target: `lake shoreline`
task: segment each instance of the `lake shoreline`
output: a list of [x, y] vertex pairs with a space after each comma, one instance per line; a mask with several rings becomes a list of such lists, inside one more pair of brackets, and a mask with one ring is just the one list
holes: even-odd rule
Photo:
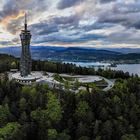
[[112, 68], [111, 63], [107, 63], [95, 62], [77, 62], [79, 61], [75, 62], [71, 62], [65, 61], [62, 63], [76, 64], [74, 65], [84, 67], [91, 68], [95, 68], [95, 70], [100, 69], [98, 68], [105, 69], [109, 69], [113, 70], [120, 71], [120, 70], [124, 72], [128, 72], [132, 75], [133, 74], [135, 75], [136, 73], [139, 77], [140, 75], [140, 64], [125, 64], [127, 63], [123, 64], [114, 64], [117, 65], [113, 67]]

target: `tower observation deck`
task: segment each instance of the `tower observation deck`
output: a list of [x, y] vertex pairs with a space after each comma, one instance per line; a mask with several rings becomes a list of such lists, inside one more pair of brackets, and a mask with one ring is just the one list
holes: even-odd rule
[[20, 71], [15, 73], [10, 76], [10, 79], [14, 79], [19, 83], [23, 85], [30, 85], [37, 82], [37, 80], [41, 79], [42, 77], [42, 73], [40, 72], [32, 72], [31, 69], [31, 55], [30, 48], [31, 34], [27, 27], [27, 17], [25, 13], [25, 19], [24, 28], [21, 32], [20, 36], [21, 42], [21, 50], [20, 67]]
[[30, 46], [31, 34], [29, 30], [27, 28], [27, 17], [25, 13], [25, 17], [24, 30], [22, 30], [20, 36], [22, 48], [20, 62], [20, 75], [23, 77], [25, 77], [31, 74], [31, 57]]

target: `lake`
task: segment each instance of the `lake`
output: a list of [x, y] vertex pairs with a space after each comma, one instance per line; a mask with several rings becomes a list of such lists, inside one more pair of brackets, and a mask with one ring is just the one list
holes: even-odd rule
[[110, 69], [117, 70], [121, 70], [125, 72], [129, 72], [131, 74], [138, 74], [140, 77], [140, 64], [120, 64], [122, 65], [117, 65], [117, 67], [113, 67]]
[[71, 63], [77, 65], [75, 66], [87, 67], [88, 67], [88, 68], [93, 66], [96, 67], [102, 66], [106, 67], [110, 65], [109, 63], [93, 62], [73, 62], [65, 61], [62, 63]]
[[[121, 64], [117, 65], [117, 67], [109, 67], [113, 70], [122, 70], [124, 72], [129, 72], [131, 74], [138, 74], [140, 77], [140, 64]], [[87, 67], [93, 67], [94, 66], [97, 70], [97, 67], [101, 66], [105, 66], [102, 68], [109, 68], [107, 67], [111, 64], [107, 63], [95, 62], [66, 62], [64, 63], [69, 63], [76, 64], [76, 66]]]

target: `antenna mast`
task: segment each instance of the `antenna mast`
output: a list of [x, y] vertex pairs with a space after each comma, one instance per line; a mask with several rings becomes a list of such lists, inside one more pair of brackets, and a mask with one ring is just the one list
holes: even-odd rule
[[25, 31], [27, 31], [27, 14], [25, 12]]

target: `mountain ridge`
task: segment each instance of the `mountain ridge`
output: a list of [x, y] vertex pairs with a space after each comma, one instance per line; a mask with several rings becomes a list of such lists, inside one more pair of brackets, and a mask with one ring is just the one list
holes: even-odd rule
[[[135, 56], [134, 52], [132, 55], [126, 53], [113, 51], [113, 49], [108, 50], [104, 49], [89, 48], [73, 47], [62, 47], [44, 46], [31, 46], [31, 48], [32, 58], [36, 60], [44, 60], [61, 61], [98, 61], [107, 60], [118, 59], [120, 55], [120, 58], [125, 58], [125, 59], [129, 58], [133, 58], [133, 54]], [[0, 53], [3, 54], [7, 54], [12, 55], [16, 57], [20, 57], [21, 52], [21, 48], [19, 47], [6, 47], [4, 48], [0, 48]], [[139, 53], [135, 53], [138, 54], [137, 57], [138, 59], [139, 57]]]

